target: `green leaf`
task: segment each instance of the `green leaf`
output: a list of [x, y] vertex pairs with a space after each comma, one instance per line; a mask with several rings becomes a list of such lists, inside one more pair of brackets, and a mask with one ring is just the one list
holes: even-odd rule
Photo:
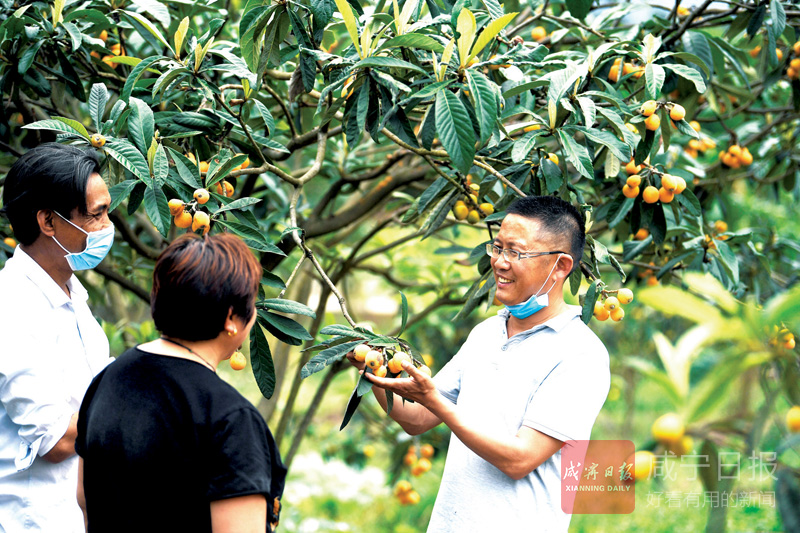
[[589, 324], [594, 312], [594, 306], [598, 296], [597, 287], [597, 280], [594, 280], [589, 287], [585, 296], [582, 308], [581, 319], [585, 324]]
[[159, 55], [155, 55], [142, 60], [132, 69], [126, 80], [119, 98], [124, 102], [128, 102], [133, 89], [143, 72], [160, 61], [166, 61], [167, 59]]
[[281, 340], [293, 345], [298, 345], [305, 340], [313, 340], [313, 338], [303, 326], [296, 321], [287, 317], [266, 311], [258, 311], [258, 316], [264, 319], [264, 324], [267, 329], [277, 336], [283, 333]]
[[615, 135], [612, 132], [578, 126], [576, 126], [575, 129], [584, 133], [585, 136], [594, 142], [601, 144], [607, 147], [615, 157], [621, 161], [629, 161], [632, 156], [630, 147], [622, 141]]
[[432, 51], [441, 54], [444, 50], [444, 46], [434, 39], [426, 35], [415, 33], [407, 33], [392, 38], [382, 43], [378, 50], [400, 47]]
[[101, 132], [103, 121], [103, 117], [105, 113], [105, 109], [108, 102], [108, 91], [106, 87], [103, 83], [96, 83], [92, 85], [89, 97], [89, 111], [96, 131]]
[[156, 228], [162, 236], [166, 238], [170, 227], [170, 221], [171, 217], [166, 196], [161, 188], [152, 187], [148, 186], [144, 195], [144, 202], [146, 213]]
[[349, 399], [342, 422], [340, 426], [340, 431], [344, 429], [352, 417], [361, 401], [361, 395], [358, 395], [362, 382], [368, 382], [368, 380], [365, 376], [367, 370], [359, 376], [359, 380]]
[[[516, 12], [505, 14], [498, 18], [492, 20], [483, 30], [480, 34], [469, 52], [469, 56], [465, 64], [477, 56], [488, 44], [492, 42], [495, 38], [511, 21], [517, 14]], [[461, 53], [460, 46], [459, 47], [459, 53]]]
[[401, 68], [411, 70], [422, 73], [426, 73], [424, 69], [412, 63], [402, 60], [390, 57], [374, 56], [365, 58], [353, 65], [353, 69], [362, 68]]
[[261, 38], [268, 23], [272, 20], [274, 25], [276, 22], [275, 18], [271, 18], [276, 8], [268, 5], [257, 7], [246, 12], [242, 17], [239, 24], [239, 42], [242, 57], [251, 71], [256, 72], [259, 66], [259, 60], [261, 52]]
[[445, 90], [438, 93], [436, 97], [435, 112], [435, 119], [436, 129], [443, 146], [447, 152], [456, 168], [464, 174], [468, 173], [473, 164], [475, 152], [475, 135], [469, 115], [460, 100], [450, 91]]
[[270, 399], [274, 393], [276, 383], [276, 379], [274, 365], [268, 341], [260, 323], [257, 322], [250, 332], [250, 358], [254, 376], [260, 391], [265, 398]]
[[[144, 39], [153, 45], [153, 36], [159, 43], [163, 44], [174, 56], [174, 51], [170, 45], [158, 29], [146, 18], [141, 14], [123, 10], [119, 10], [119, 13], [126, 17], [131, 24]], [[159, 47], [156, 42], [153, 47], [159, 50]]]
[[111, 212], [119, 206], [121, 202], [125, 200], [130, 194], [134, 187], [141, 182], [135, 179], [128, 179], [111, 187], [109, 190], [112, 200], [108, 210]]
[[358, 23], [352, 9], [347, 0], [335, 0], [336, 5], [343, 18], [347, 31], [359, 57], [363, 58], [364, 54], [361, 49], [359, 41]]
[[400, 292], [401, 298], [401, 324], [398, 336], [402, 334], [405, 329], [407, 323], [408, 317], [408, 311], [409, 311], [407, 299], [405, 295], [402, 291]]
[[51, 119], [46, 119], [22, 126], [22, 129], [40, 130], [51, 130], [63, 133], [70, 133], [83, 137], [80, 131], [77, 130], [73, 127], [62, 121]]
[[172, 148], [168, 148], [171, 157], [174, 162], [179, 175], [186, 184], [195, 189], [201, 188], [201, 179], [198, 167], [190, 160], [182, 154]]
[[702, 94], [706, 92], [706, 85], [702, 75], [699, 71], [692, 67], [687, 65], [675, 64], [665, 64], [663, 67], [672, 71], [676, 74], [693, 83], [697, 92]]
[[563, 146], [568, 161], [577, 169], [580, 174], [589, 179], [594, 179], [594, 171], [591, 157], [586, 147], [574, 140], [570, 134], [559, 128], [557, 132]]
[[546, 189], [548, 194], [551, 194], [559, 190], [562, 186], [564, 182], [561, 168], [548, 158], [545, 158], [540, 160], [541, 172], [544, 178]]
[[106, 142], [103, 148], [104, 151], [140, 179], [148, 185], [151, 181], [148, 164], [141, 152], [138, 151], [135, 146], [128, 141], [123, 139], [113, 139]]
[[312, 318], [316, 318], [316, 313], [311, 308], [304, 304], [290, 300], [279, 298], [273, 298], [271, 299], [261, 300], [257, 303], [257, 307], [289, 314], [299, 314], [311, 317]]
[[511, 154], [511, 158], [514, 163], [519, 163], [526, 159], [531, 150], [535, 147], [537, 137], [548, 131], [540, 129], [535, 131], [529, 132], [514, 141]]
[[649, 306], [656, 310], [669, 316], [679, 316], [697, 323], [721, 324], [724, 318], [718, 309], [713, 305], [701, 298], [677, 287], [669, 286], [659, 286], [642, 289], [637, 293], [637, 301]]
[[583, 21], [590, 11], [593, 0], [565, 0], [565, 4], [570, 13], [576, 18]]
[[624, 359], [624, 365], [647, 377], [652, 381], [660, 385], [667, 394], [667, 398], [672, 405], [677, 407], [684, 403], [684, 399], [678, 391], [673, 382], [662, 369], [658, 368], [650, 361], [636, 357], [629, 357]]
[[53, 119], [61, 122], [68, 125], [76, 131], [83, 137], [88, 140], [90, 139], [90, 135], [84, 126], [79, 122], [75, 120], [63, 117], [52, 117]]
[[663, 66], [653, 63], [648, 63], [645, 68], [645, 83], [646, 93], [649, 99], [657, 100], [658, 98], [665, 79], [665, 72]]
[[153, 112], [145, 102], [135, 97], [131, 97], [129, 102], [131, 113], [128, 119], [128, 137], [142, 154], [147, 153], [154, 137], [155, 124]]
[[359, 336], [359, 333], [351, 327], [339, 324], [334, 324], [323, 327], [319, 332], [319, 334], [324, 335], [339, 335], [357, 337]]
[[496, 90], [496, 86], [487, 79], [483, 73], [471, 70], [467, 70], [466, 75], [470, 93], [470, 97], [474, 103], [474, 108], [477, 116], [480, 129], [480, 142], [485, 143], [489, 138], [493, 131], [499, 115], [498, 104], [499, 99]]
[[777, 0], [770, 0], [770, 13], [774, 35], [779, 36], [783, 33], [786, 26], [786, 14], [781, 1]]
[[250, 206], [261, 202], [261, 199], [257, 198], [249, 197], [245, 197], [233, 201], [217, 210], [216, 214], [237, 209], [243, 209]]
[[19, 59], [17, 70], [20, 75], [24, 75], [33, 63], [39, 50], [45, 41], [43, 40], [37, 40], [22, 53]]
[[361, 340], [356, 340], [337, 345], [326, 349], [320, 352], [309, 360], [303, 367], [301, 371], [301, 378], [304, 379], [330, 365], [342, 359], [348, 352], [352, 351], [354, 347], [364, 342]]

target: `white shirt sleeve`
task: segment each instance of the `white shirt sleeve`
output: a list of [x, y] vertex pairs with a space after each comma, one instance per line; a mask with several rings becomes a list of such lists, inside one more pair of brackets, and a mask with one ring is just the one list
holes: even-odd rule
[[605, 401], [610, 387], [610, 375], [607, 353], [603, 347], [603, 352], [575, 353], [561, 361], [542, 382], [533, 395], [527, 407], [522, 424], [537, 430], [563, 442], [570, 440], [588, 440], [595, 420]]
[[13, 320], [5, 323], [9, 327], [3, 349], [3, 364], [0, 368], [0, 400], [10, 420], [18, 426], [19, 448], [15, 462], [18, 470], [27, 469], [38, 455], [44, 455], [51, 450], [66, 432], [75, 409], [70, 405], [68, 392], [63, 388], [64, 378], [54, 360], [58, 354], [47, 353], [54, 347], [45, 345], [47, 335], [20, 324]]

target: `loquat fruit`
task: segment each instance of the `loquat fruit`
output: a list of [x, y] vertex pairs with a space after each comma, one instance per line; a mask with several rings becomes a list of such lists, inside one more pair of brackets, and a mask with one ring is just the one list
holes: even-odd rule
[[204, 188], [194, 190], [193, 197], [197, 202], [199, 204], [204, 204], [208, 202], [210, 198], [210, 193]]
[[246, 358], [241, 352], [237, 351], [230, 357], [229, 363], [233, 370], [241, 370], [245, 368], [247, 363]]
[[652, 204], [656, 203], [659, 199], [659, 189], [654, 186], [648, 185], [643, 192], [643, 200], [645, 203]]
[[210, 218], [208, 214], [203, 211], [198, 211], [193, 215], [192, 226], [192, 232], [202, 231], [203, 236], [209, 231], [210, 227]]
[[186, 211], [183, 211], [174, 217], [174, 222], [176, 227], [181, 228], [187, 228], [191, 226], [193, 221], [193, 217], [191, 213]]

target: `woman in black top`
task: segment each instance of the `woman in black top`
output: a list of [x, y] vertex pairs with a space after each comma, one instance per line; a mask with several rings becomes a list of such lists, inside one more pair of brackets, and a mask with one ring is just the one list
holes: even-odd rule
[[231, 355], [245, 341], [256, 317], [254, 305], [261, 276], [260, 264], [240, 239], [228, 234], [201, 237], [190, 233], [174, 241], [160, 256], [155, 266], [151, 305], [153, 318], [162, 338], [128, 350], [94, 379], [80, 408], [76, 449], [81, 458], [78, 494], [90, 532], [259, 532], [272, 531], [277, 519], [286, 471], [267, 425], [252, 404], [216, 375], [216, 366]]

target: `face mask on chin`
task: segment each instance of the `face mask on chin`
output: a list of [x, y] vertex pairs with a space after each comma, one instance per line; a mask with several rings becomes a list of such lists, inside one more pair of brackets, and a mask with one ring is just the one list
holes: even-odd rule
[[555, 285], [555, 280], [547, 291], [543, 294], [539, 294], [544, 287], [547, 281], [552, 274], [560, 258], [564, 254], [559, 254], [545, 281], [537, 292], [524, 302], [506, 307], [510, 314], [516, 318], [521, 319], [527, 318], [549, 305], [549, 293]]
[[59, 247], [66, 252], [65, 258], [73, 271], [77, 271], [93, 269], [103, 260], [110, 250], [113, 244], [115, 229], [113, 224], [106, 228], [97, 231], [87, 232], [64, 217], [60, 213], [54, 212], [61, 218], [79, 230], [87, 235], [86, 245], [83, 251], [75, 253], [69, 252], [53, 235], [53, 239]]

